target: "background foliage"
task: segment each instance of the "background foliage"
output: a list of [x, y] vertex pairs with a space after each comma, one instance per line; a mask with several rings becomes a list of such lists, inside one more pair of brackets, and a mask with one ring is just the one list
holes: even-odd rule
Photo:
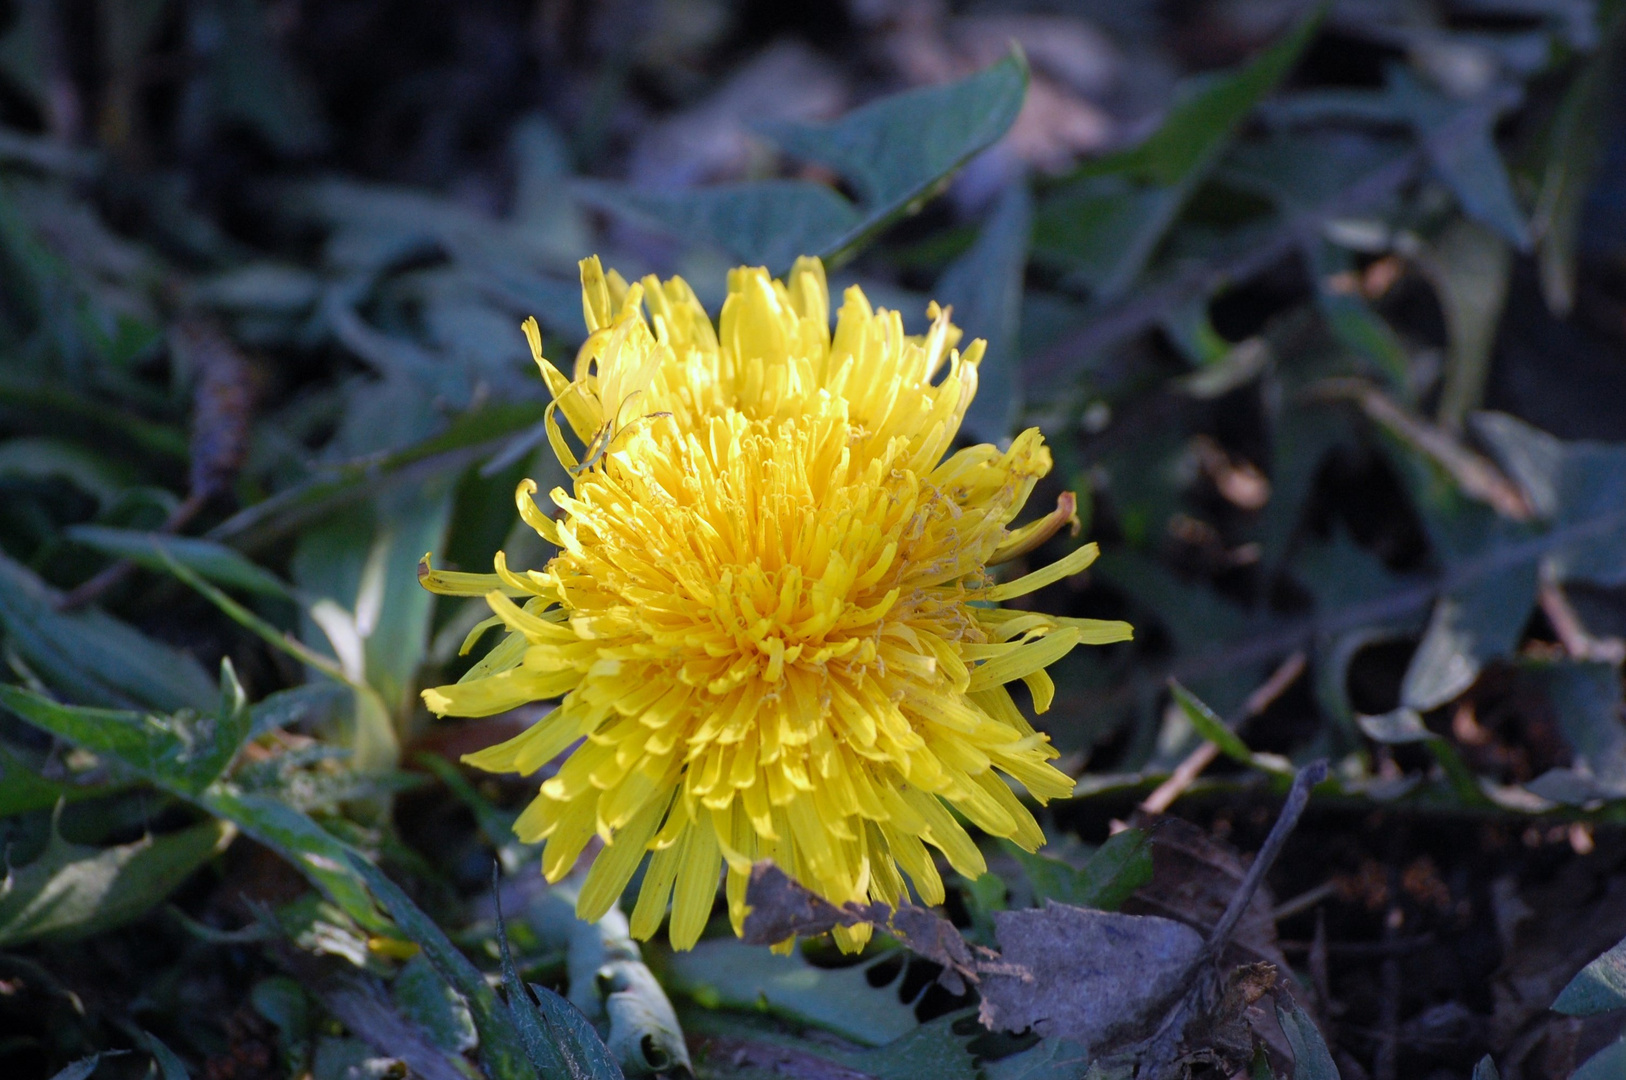
[[1030, 598], [1046, 610], [1134, 621], [1137, 641], [1067, 657], [1045, 723], [1080, 788], [1044, 818], [1053, 843], [1037, 858], [989, 844], [990, 876], [956, 884], [947, 913], [973, 943], [994, 944], [998, 914], [1055, 902], [1213, 926], [1301, 764], [1332, 764], [1234, 945], [1280, 969], [1282, 1012], [1250, 1014], [1238, 1060], [1217, 1028], [1188, 1074], [1321, 1077], [1605, 1077], [1625, 1060], [1626, 754], [1621, 671], [1626, 635], [1626, 149], [1619, 120], [1621, 11], [1609, 0], [1219, 0], [1164, 6], [871, 0], [785, 6], [687, 0], [430, 2], [426, 0], [15, 0], [0, 7], [0, 838], [0, 1073], [26, 1077], [636, 1076], [1053, 1078], [1124, 1075], [1066, 1037], [987, 1035], [929, 962], [884, 939], [849, 967], [815, 944], [783, 958], [719, 932], [685, 955], [631, 944], [617, 915], [584, 927], [505, 827], [534, 782], [467, 776], [448, 763], [532, 718], [430, 722], [416, 690], [461, 673], [458, 646], [484, 605], [433, 598], [415, 583], [421, 553], [477, 571], [499, 544], [516, 564], [548, 556], [510, 509], [516, 481], [559, 482], [518, 320], [534, 313], [555, 356], [581, 340], [575, 260], [594, 251], [627, 274], [680, 272], [715, 306], [728, 265], [814, 254], [920, 329], [931, 297], [991, 343], [967, 436], [996, 441], [1038, 424], [1058, 461], [1035, 506], [1071, 489], [1104, 556], [1091, 573]]

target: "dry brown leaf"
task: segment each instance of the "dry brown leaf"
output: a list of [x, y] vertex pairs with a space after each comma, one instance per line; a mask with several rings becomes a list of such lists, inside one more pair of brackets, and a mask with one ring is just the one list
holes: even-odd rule
[[[1161, 916], [1182, 922], [1206, 935], [1213, 930], [1247, 872], [1247, 867], [1237, 850], [1180, 818], [1139, 814], [1131, 824], [1150, 832], [1153, 861], [1153, 879], [1131, 896], [1120, 909], [1126, 913]], [[1267, 886], [1261, 886], [1244, 913], [1221, 962], [1232, 967], [1266, 960], [1282, 971], [1290, 968], [1278, 946], [1273, 916], [1274, 900]]]
[[1202, 949], [1203, 938], [1188, 926], [1168, 919], [1089, 910], [1050, 902], [1043, 908], [994, 913], [996, 935], [1005, 961], [1026, 968], [1031, 977], [989, 974], [982, 982], [980, 1019], [990, 1029], [1019, 1031], [1030, 1027], [1042, 1036], [1068, 1039], [1096, 1048], [1141, 1036], [1148, 1021], [1156, 1022], [1182, 989], [1183, 977]]
[[769, 860], [754, 864], [746, 892], [747, 914], [740, 934], [747, 944], [774, 944], [795, 936], [812, 936], [828, 932], [835, 927], [871, 924], [884, 928], [917, 955], [940, 964], [944, 969], [938, 980], [953, 994], [964, 993], [967, 983], [976, 984], [984, 972], [1009, 970], [1006, 965], [977, 957], [952, 923], [931, 911], [907, 903], [894, 910], [878, 902], [863, 905], [853, 902], [838, 906], [800, 885]]

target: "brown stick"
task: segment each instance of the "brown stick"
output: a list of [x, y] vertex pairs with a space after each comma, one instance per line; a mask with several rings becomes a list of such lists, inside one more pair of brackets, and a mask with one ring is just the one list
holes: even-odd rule
[[[1155, 789], [1141, 805], [1141, 809], [1152, 814], [1164, 814], [1218, 755], [1218, 747], [1213, 743], [1205, 741], [1185, 758], [1164, 782]], [[1293, 653], [1245, 701], [1235, 720], [1228, 725], [1234, 730], [1269, 707], [1302, 673], [1306, 665], [1306, 653], [1301, 650]]]

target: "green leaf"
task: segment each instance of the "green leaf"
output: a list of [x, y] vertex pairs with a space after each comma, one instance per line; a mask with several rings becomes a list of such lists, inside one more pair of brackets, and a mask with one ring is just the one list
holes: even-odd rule
[[59, 439], [41, 438], [10, 438], [0, 446], [0, 476], [45, 480], [65, 480], [92, 497], [104, 508], [112, 503], [130, 483], [129, 477], [104, 455], [93, 453], [80, 446]]
[[531, 984], [529, 988], [535, 996], [535, 1008], [544, 1028], [560, 1051], [565, 1063], [563, 1076], [575, 1080], [622, 1080], [623, 1072], [584, 1014], [566, 999], [545, 986]]
[[129, 1051], [102, 1051], [75, 1061], [53, 1075], [49, 1080], [85, 1080], [95, 1072], [103, 1058], [121, 1055]]
[[835, 969], [815, 967], [804, 959], [799, 950], [783, 956], [730, 938], [702, 941], [689, 951], [671, 954], [665, 963], [665, 981], [669, 991], [687, 996], [704, 1007], [753, 1011], [762, 1009], [797, 1023], [811, 1024], [868, 1046], [884, 1045], [913, 1031], [918, 1024], [912, 1007], [899, 1001], [895, 987], [877, 988], [867, 980], [868, 964]]
[[[21, 687], [0, 685], [0, 703], [35, 725], [81, 747], [112, 758], [161, 787], [238, 826], [245, 833], [283, 857], [359, 924], [372, 930], [383, 925], [364, 884], [348, 863], [351, 848], [275, 795], [245, 793], [223, 780], [210, 784], [202, 777], [216, 775], [239, 745], [230, 738], [204, 739], [198, 736], [195, 717], [180, 715], [166, 717], [59, 704]], [[229, 730], [246, 732], [251, 712], [239, 701], [231, 714]], [[224, 721], [215, 734], [228, 730]]]
[[1570, 1080], [1612, 1080], [1626, 1074], [1626, 1038], [1622, 1038], [1604, 1048], [1587, 1061], [1571, 1075]]
[[1535, 675], [1554, 708], [1559, 729], [1572, 754], [1571, 771], [1582, 773], [1599, 795], [1626, 796], [1626, 729], [1622, 728], [1623, 691], [1621, 667], [1617, 664], [1585, 661], [1553, 661], [1527, 664], [1524, 669]]
[[1488, 1053], [1475, 1065], [1471, 1080], [1501, 1080], [1500, 1074], [1491, 1057]]
[[97, 610], [68, 613], [55, 611], [53, 593], [39, 578], [11, 559], [0, 554], [0, 619], [12, 648], [43, 680], [67, 695], [91, 704], [116, 708], [149, 707], [168, 712], [188, 707], [202, 711], [210, 709], [217, 694], [211, 681], [192, 656], [156, 642], [123, 623]]
[[296, 315], [311, 310], [320, 298], [322, 281], [315, 273], [297, 266], [262, 262], [248, 264], [199, 282], [192, 289], [190, 298], [193, 302], [225, 311]]
[[582, 198], [608, 212], [625, 215], [694, 242], [714, 244], [746, 262], [783, 273], [797, 255], [812, 254], [837, 260], [898, 217], [915, 210], [967, 160], [1003, 136], [1020, 110], [1027, 86], [1027, 65], [1017, 52], [988, 68], [954, 83], [908, 91], [870, 104], [827, 126], [779, 125], [767, 131], [789, 153], [830, 166], [853, 183], [861, 198], [857, 206], [826, 186], [804, 181], [773, 180], [676, 192], [643, 191], [623, 185], [592, 183], [578, 186]]
[[183, 1061], [165, 1044], [156, 1036], [149, 1032], [137, 1031], [136, 1038], [152, 1056], [157, 1067], [159, 1080], [190, 1080], [190, 1075]]
[[1176, 703], [1201, 737], [1215, 744], [1218, 749], [1227, 756], [1245, 765], [1252, 765], [1254, 755], [1238, 735], [1229, 728], [1221, 717], [1177, 681], [1170, 680], [1170, 691]]
[[286, 860], [359, 925], [372, 931], [385, 925], [371, 899], [366, 884], [349, 863], [355, 850], [322, 828], [316, 821], [273, 795], [241, 792], [229, 783], [216, 783], [198, 799], [198, 804], [211, 813], [235, 823], [248, 835]]
[[1544, 297], [1550, 310], [1559, 317], [1567, 316], [1575, 303], [1576, 251], [1582, 207], [1599, 169], [1610, 125], [1607, 121], [1609, 87], [1613, 84], [1618, 49], [1615, 40], [1624, 21], [1617, 5], [1603, 34], [1607, 42], [1593, 54], [1565, 92], [1552, 123], [1533, 225], [1536, 236], [1538, 268]]
[[458, 950], [442, 930], [407, 897], [380, 869], [360, 853], [350, 849], [345, 852], [345, 861], [408, 939], [416, 942], [440, 976], [465, 999], [480, 1037], [481, 1057], [496, 1080], [530, 1080], [533, 1074], [514, 1024], [479, 970]]
[[1626, 527], [1626, 443], [1564, 442], [1509, 415], [1489, 412], [1472, 416], [1471, 429], [1523, 491], [1538, 514], [1551, 522], [1555, 543], [1550, 554], [1544, 552], [1555, 578], [1560, 581], [1584, 581], [1608, 587], [1626, 583], [1626, 546], [1618, 542], [1619, 531]]
[[1552, 1005], [1552, 1010], [1571, 1016], [1589, 1016], [1626, 1008], [1626, 940], [1623, 940], [1590, 963], [1572, 978]]
[[105, 849], [69, 844], [53, 831], [48, 844], [38, 859], [19, 869], [12, 869], [0, 886], [0, 948], [43, 938], [77, 938], [109, 930], [139, 917], [166, 898], [196, 870], [223, 850], [237, 831], [224, 822], [208, 821], [183, 830]]
[[89, 797], [105, 795], [119, 789], [117, 784], [89, 784], [50, 778], [41, 775], [4, 742], [0, 740], [0, 818], [34, 810], [50, 809], [60, 801], [73, 802]]
[[11, 685], [0, 685], [0, 704], [29, 722], [76, 745], [113, 760], [163, 788], [193, 799], [225, 770], [247, 737], [251, 715], [228, 661], [222, 661], [223, 702], [215, 713], [201, 715], [183, 712], [168, 715], [62, 705], [31, 690]]
[[287, 598], [294, 592], [288, 584], [231, 548], [210, 540], [93, 525], [68, 527], [64, 532], [69, 539], [94, 550], [156, 570], [168, 570], [160, 552], [206, 579], [222, 585], [240, 588], [259, 595]]
[[1421, 712], [1436, 708], [1469, 689], [1485, 663], [1511, 655], [1518, 644], [1536, 601], [1537, 579], [1535, 562], [1526, 562], [1501, 574], [1488, 575], [1443, 597], [1436, 603], [1430, 624], [1403, 678], [1400, 700], [1405, 707]]
[[295, 67], [288, 62], [268, 24], [269, 14], [253, 0], [225, 0], [208, 8], [203, 18], [212, 42], [205, 61], [209, 89], [203, 100], [222, 120], [243, 122], [252, 127], [281, 154], [298, 155], [312, 152], [323, 144], [325, 133], [316, 98]]
[[1463, 761], [1454, 744], [1430, 731], [1415, 710], [1402, 706], [1386, 714], [1357, 717], [1358, 725], [1363, 734], [1377, 742], [1393, 745], [1423, 743], [1444, 772], [1456, 799], [1467, 805], [1485, 805], [1488, 801], [1481, 789], [1475, 776]]
[[1439, 737], [1424, 725], [1421, 716], [1414, 710], [1402, 707], [1384, 714], [1359, 716], [1359, 724], [1362, 732], [1375, 741], [1389, 745], [1403, 745], [1434, 740]]
[[799, 255], [832, 251], [860, 226], [864, 218], [848, 201], [828, 187], [807, 181], [778, 180], [717, 186], [689, 191], [646, 191], [619, 184], [581, 182], [575, 189], [586, 203], [693, 242], [715, 244], [743, 262], [783, 272]]
[[1107, 911], [1116, 910], [1136, 889], [1150, 881], [1153, 871], [1152, 852], [1146, 833], [1138, 829], [1124, 829], [1113, 835], [1095, 851], [1083, 868], [1076, 869], [1061, 860], [1022, 850], [1009, 843], [1003, 845], [1021, 864], [1033, 888], [1035, 903], [1041, 907], [1046, 900]]
[[1444, 379], [1437, 411], [1440, 423], [1452, 430], [1460, 430], [1469, 412], [1480, 407], [1490, 369], [1490, 358], [1512, 274], [1512, 252], [1503, 236], [1469, 219], [1461, 219], [1450, 224], [1434, 244], [1426, 262], [1447, 326], [1448, 346]]
[[1385, 88], [1377, 91], [1315, 91], [1298, 94], [1272, 110], [1278, 121], [1303, 124], [1348, 121], [1385, 125], [1403, 124], [1413, 128], [1436, 174], [1451, 188], [1466, 214], [1497, 232], [1521, 252], [1530, 249], [1530, 228], [1516, 199], [1505, 163], [1495, 145], [1495, 128], [1501, 116], [1519, 100], [1516, 92], [1504, 85], [1494, 87], [1479, 99], [1463, 103], [1426, 85], [1405, 66], [1397, 63], [1388, 68]]
[[1293, 1080], [1339, 1080], [1339, 1073], [1322, 1036], [1314, 1022], [1296, 1002], [1291, 1011], [1277, 1006], [1277, 1018], [1293, 1052], [1294, 1065]]
[[541, 421], [545, 406], [539, 402], [521, 401], [491, 405], [459, 414], [443, 432], [402, 449], [370, 455], [321, 470], [317, 475], [241, 511], [208, 532], [208, 538], [251, 551], [358, 500], [409, 483], [423, 484], [433, 477], [455, 475], [500, 449], [509, 437]]
[[1086, 1074], [1095, 1057], [1085, 1045], [1065, 1039], [1047, 1038], [1024, 1051], [986, 1064], [983, 1070], [985, 1080], [1093, 1080], [1093, 1074]]
[[249, 999], [255, 1011], [276, 1028], [282, 1055], [291, 1075], [302, 1076], [308, 1055], [311, 1030], [310, 1004], [304, 989], [294, 979], [284, 976], [271, 976], [260, 980], [252, 986]]
[[953, 306], [954, 321], [965, 331], [966, 341], [982, 336], [989, 344], [977, 371], [977, 394], [965, 416], [962, 429], [978, 440], [995, 442], [1010, 435], [1021, 414], [1023, 395], [1018, 337], [1028, 246], [1032, 228], [1031, 196], [1024, 181], [1009, 183], [972, 247], [944, 271], [933, 294], [940, 303]]
[[445, 981], [423, 955], [419, 954], [408, 961], [397, 974], [391, 984], [391, 996], [397, 1009], [405, 1019], [411, 1022], [430, 1043], [450, 1053], [459, 1054], [476, 1047], [478, 1040], [472, 1017], [465, 1002]]
[[513, 961], [499, 898], [497, 912], [498, 938], [503, 980], [510, 1015], [532, 1065], [543, 1080], [553, 1080], [557, 1077], [569, 1075], [561, 1042], [546, 1022], [523, 982], [519, 979]]
[[1098, 302], [1122, 296], [1149, 261], [1159, 243], [1202, 179], [1209, 173], [1247, 115], [1286, 76], [1312, 38], [1325, 11], [1321, 4], [1283, 37], [1248, 64], [1234, 72], [1192, 80], [1156, 132], [1136, 146], [1088, 163], [1040, 210], [1035, 225], [1035, 250], [1057, 264], [1074, 269], [1092, 289]]
[[[446, 478], [439, 478], [414, 490], [397, 492], [335, 517], [301, 536], [294, 558], [292, 574], [304, 593], [332, 598], [353, 615], [353, 628], [361, 643], [364, 681], [375, 690], [389, 716], [403, 716], [414, 704], [415, 676], [428, 644], [435, 597], [417, 583], [416, 565], [425, 552], [442, 550], [455, 492]], [[327, 636], [312, 623], [305, 628], [306, 643], [320, 650], [328, 646]]]
[[826, 125], [776, 124], [766, 131], [787, 153], [829, 166], [854, 184], [867, 219], [872, 223], [929, 194], [970, 157], [1002, 138], [1020, 112], [1029, 82], [1026, 62], [1019, 52], [1015, 52], [980, 72], [955, 82], [895, 94], [855, 110], [839, 120]]

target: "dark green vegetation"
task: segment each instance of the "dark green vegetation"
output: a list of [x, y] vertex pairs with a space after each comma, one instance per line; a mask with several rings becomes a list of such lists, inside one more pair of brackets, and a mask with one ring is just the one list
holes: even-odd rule
[[[0, 831], [0, 1075], [10, 1078], [585, 1077], [692, 1070], [707, 1077], [1050, 1079], [1145, 1074], [1317, 1078], [1615, 1077], [1626, 1064], [1626, 727], [1626, 157], [1618, 4], [1571, 0], [1386, 0], [1311, 10], [1257, 0], [1101, 10], [1099, 28], [1038, 5], [868, 1], [790, 9], [707, 0], [436, 4], [423, 0], [13, 0], [0, 6]], [[951, 887], [952, 941], [922, 914], [848, 966], [817, 942], [786, 958], [715, 930], [692, 954], [631, 945], [621, 921], [582, 926], [506, 829], [533, 784], [467, 775], [447, 762], [514, 731], [525, 718], [430, 723], [415, 691], [462, 671], [456, 649], [483, 605], [433, 599], [414, 580], [420, 554], [472, 571], [500, 544], [518, 566], [548, 554], [514, 524], [515, 482], [561, 483], [539, 422], [546, 402], [517, 326], [536, 314], [553, 356], [569, 356], [582, 333], [574, 261], [595, 251], [626, 273], [681, 272], [714, 303], [727, 265], [814, 253], [919, 326], [933, 296], [990, 345], [967, 434], [995, 440], [1037, 423], [1057, 456], [1035, 508], [1070, 488], [1104, 557], [1088, 575], [1030, 598], [1046, 610], [1134, 621], [1138, 640], [1063, 660], [1046, 726], [1081, 786], [1042, 818], [1053, 843], [1040, 857], [988, 844], [992, 875]], [[1078, 959], [1038, 986], [1070, 1025], [991, 1036], [963, 979], [1012, 980], [959, 938], [1018, 957]], [[1212, 937], [1302, 765], [1332, 763], [1252, 904], [1243, 894], [1223, 942]], [[1141, 1030], [1169, 1007], [1149, 987], [1194, 956], [1219, 980], [1169, 1039]]]

